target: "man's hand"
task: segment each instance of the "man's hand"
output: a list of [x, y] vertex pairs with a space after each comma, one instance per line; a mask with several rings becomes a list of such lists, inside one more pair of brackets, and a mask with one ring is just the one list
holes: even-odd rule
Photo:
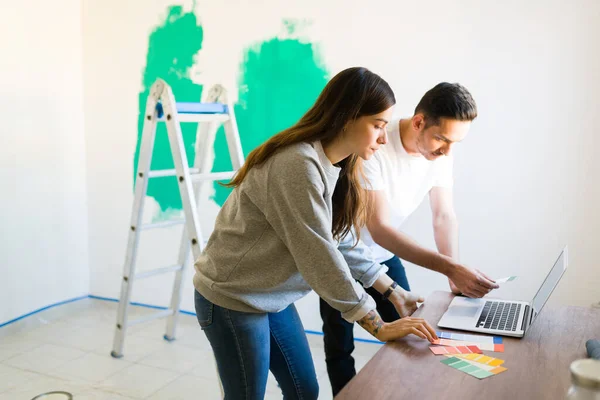
[[[448, 276], [453, 293], [456, 293], [454, 289], [466, 296], [473, 298], [479, 298], [484, 296], [494, 289], [496, 289], [500, 286], [493, 280], [478, 270], [469, 268], [463, 265], [457, 264], [453, 269], [452, 267]], [[452, 284], [456, 287], [452, 289]]]
[[417, 302], [424, 302], [424, 298], [416, 294], [405, 290], [399, 286], [397, 286], [387, 299], [394, 305], [396, 310], [402, 319], [403, 318], [411, 315], [418, 309]]
[[457, 295], [461, 294], [461, 292], [452, 281], [449, 277], [448, 279], [450, 288], [452, 293]]

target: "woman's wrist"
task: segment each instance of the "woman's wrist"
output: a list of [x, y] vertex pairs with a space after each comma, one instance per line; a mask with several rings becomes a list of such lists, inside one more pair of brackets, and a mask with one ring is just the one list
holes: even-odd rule
[[371, 310], [366, 316], [356, 322], [364, 329], [379, 340], [383, 340], [381, 338], [385, 329], [386, 324], [381, 318], [377, 310]]

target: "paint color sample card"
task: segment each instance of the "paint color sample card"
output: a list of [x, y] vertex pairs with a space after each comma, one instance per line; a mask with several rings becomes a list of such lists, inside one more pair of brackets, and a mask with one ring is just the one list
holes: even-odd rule
[[464, 360], [453, 356], [449, 356], [445, 359], [441, 360], [442, 363], [458, 370], [462, 372], [466, 373], [479, 379], [482, 379], [498, 374], [507, 370], [507, 368], [500, 366], [493, 367], [482, 364], [478, 364], [469, 360]]
[[486, 336], [469, 334], [465, 334], [453, 333], [449, 332], [437, 331], [436, 333], [439, 339], [446, 339], [473, 342], [480, 343], [503, 344], [502, 337], [496, 336]]
[[513, 281], [518, 277], [516, 276], [511, 276], [507, 277], [494, 280], [497, 282], [495, 283], [504, 283], [508, 282]]
[[430, 350], [436, 355], [445, 355], [449, 354], [464, 355], [481, 355], [482, 352], [477, 346], [471, 345], [469, 346], [459, 346], [455, 347], [449, 346], [429, 346]]
[[460, 341], [456, 340], [443, 339], [433, 340], [432, 344], [438, 345], [455, 347], [460, 346], [465, 346], [474, 345], [480, 348], [481, 350], [497, 352], [504, 352], [504, 344], [500, 344], [480, 343]]
[[505, 362], [504, 360], [480, 354], [456, 354], [455, 356], [459, 358], [468, 360], [473, 361], [480, 364], [483, 364], [494, 367], [501, 365]]

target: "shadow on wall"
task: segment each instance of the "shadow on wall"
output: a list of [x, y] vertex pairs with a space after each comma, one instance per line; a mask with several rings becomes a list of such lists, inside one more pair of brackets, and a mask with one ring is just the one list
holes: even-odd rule
[[[260, 42], [244, 50], [243, 59], [240, 67], [238, 103], [234, 106], [243, 150], [245, 155], [271, 136], [295, 123], [313, 103], [328, 80], [328, 73], [320, 61], [320, 57], [314, 45], [295, 38], [275, 37], [267, 41]], [[137, 141], [134, 159], [134, 181], [139, 155], [145, 106], [151, 85], [159, 76], [171, 86], [178, 101], [199, 101], [203, 87], [191, 81], [189, 73], [196, 60], [195, 55], [201, 50], [204, 32], [193, 12], [184, 13], [182, 6], [172, 6], [167, 9], [166, 18], [150, 35], [146, 63], [143, 73], [143, 88], [139, 95], [139, 107]], [[175, 177], [167, 177], [150, 180], [147, 195], [155, 198], [162, 211], [183, 209]], [[152, 169], [173, 169], [173, 164], [166, 131], [164, 124], [159, 124], [153, 155]], [[212, 170], [216, 172], [230, 170], [231, 165], [223, 129], [219, 129], [214, 147], [215, 158]], [[188, 160], [193, 160], [196, 126], [192, 124], [181, 124]], [[214, 182], [215, 194], [213, 200], [221, 207], [231, 190], [223, 187]], [[283, 21], [289, 35], [293, 36], [298, 28], [293, 21]]]

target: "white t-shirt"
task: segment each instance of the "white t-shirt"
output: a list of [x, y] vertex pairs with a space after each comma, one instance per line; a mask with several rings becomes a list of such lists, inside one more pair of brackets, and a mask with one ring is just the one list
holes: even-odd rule
[[[412, 156], [407, 153], [402, 143], [399, 131], [399, 120], [392, 120], [389, 125], [388, 132], [388, 143], [380, 148], [369, 161], [364, 161], [364, 171], [369, 182], [363, 182], [363, 186], [370, 190], [383, 190], [388, 201], [391, 219], [389, 222], [395, 229], [399, 229], [404, 220], [418, 207], [425, 197], [433, 187], [446, 187], [451, 188], [453, 184], [452, 168], [453, 164], [452, 156], [443, 156], [431, 162], [422, 156]], [[380, 263], [391, 258], [393, 254], [375, 243], [365, 226], [361, 232], [361, 238], [367, 246], [371, 248], [375, 261]]]

